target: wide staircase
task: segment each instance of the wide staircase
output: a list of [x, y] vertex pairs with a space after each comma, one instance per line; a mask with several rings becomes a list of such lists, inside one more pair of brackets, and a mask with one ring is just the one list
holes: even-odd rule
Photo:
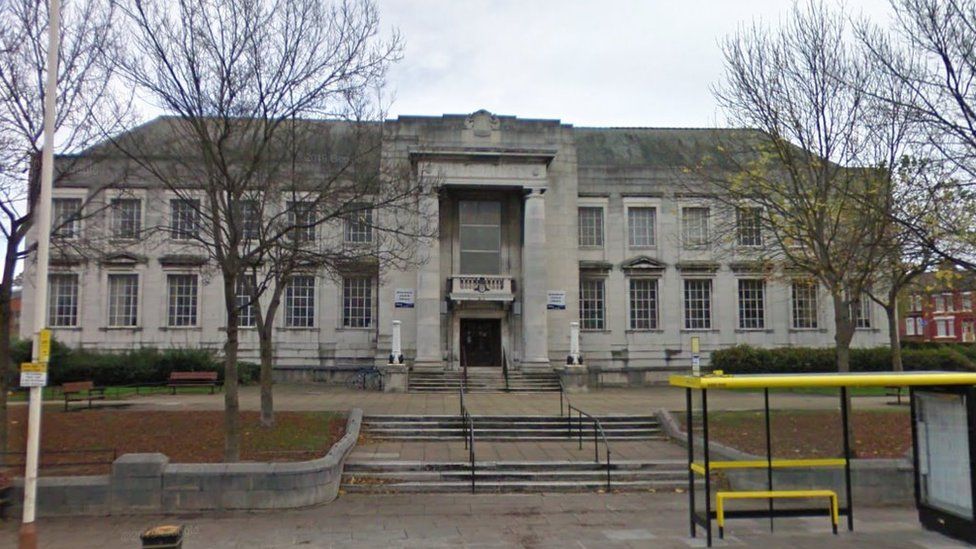
[[466, 377], [462, 371], [429, 371], [417, 370], [410, 372], [408, 380], [408, 391], [413, 392], [439, 393], [444, 392], [456, 393], [464, 385], [466, 392], [481, 393], [508, 392], [551, 392], [560, 390], [558, 375], [554, 372], [532, 372], [510, 371], [506, 377], [502, 368], [469, 368]]
[[[655, 445], [668, 445], [655, 415], [610, 415], [597, 417], [603, 430], [597, 444], [594, 439], [594, 420], [586, 417], [544, 416], [469, 416], [473, 427], [475, 452], [469, 454], [465, 422], [458, 416], [437, 416], [374, 415], [365, 417], [363, 423], [364, 445], [392, 441], [406, 443], [454, 445], [454, 452], [439, 455], [458, 455], [462, 447], [469, 460], [400, 460], [398, 454], [381, 454], [373, 458], [358, 458], [355, 454], [345, 463], [342, 486], [346, 492], [521, 492], [674, 490], [687, 487], [686, 461], [679, 459], [621, 459], [619, 452], [607, 460], [606, 447], [617, 445], [616, 453], [629, 445], [631, 457], [635, 452], [653, 458]], [[499, 455], [488, 449], [489, 444], [496, 451], [503, 449], [514, 450], [518, 454], [539, 456], [538, 452], [545, 448], [568, 458], [544, 461], [529, 459], [519, 460], [484, 459], [484, 455]]]

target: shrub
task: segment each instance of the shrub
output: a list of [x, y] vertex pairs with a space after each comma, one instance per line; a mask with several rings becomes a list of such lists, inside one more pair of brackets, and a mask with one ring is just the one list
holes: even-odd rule
[[[711, 367], [724, 372], [738, 374], [773, 373], [823, 373], [836, 372], [835, 353], [833, 348], [788, 347], [767, 349], [748, 346], [737, 346], [712, 352]], [[922, 348], [905, 348], [902, 357], [905, 370], [929, 370], [976, 371], [976, 360], [956, 346], [934, 346]], [[891, 371], [891, 352], [887, 347], [851, 349], [850, 371], [861, 372]]]

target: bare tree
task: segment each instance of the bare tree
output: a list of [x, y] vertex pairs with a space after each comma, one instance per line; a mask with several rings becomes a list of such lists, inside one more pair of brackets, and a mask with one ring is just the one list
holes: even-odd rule
[[[23, 248], [23, 242], [32, 225], [34, 208], [38, 197], [34, 160], [40, 157], [42, 142], [44, 91], [47, 48], [48, 2], [41, 0], [7, 0], [0, 4], [0, 226], [5, 243], [2, 277], [0, 281], [0, 452], [7, 448], [6, 404], [11, 371], [10, 354], [11, 293], [18, 263], [31, 252]], [[126, 104], [113, 86], [113, 73], [106, 59], [115, 48], [114, 10], [109, 0], [70, 0], [63, 3], [55, 123], [58, 152], [78, 151], [99, 139], [101, 129], [117, 128], [127, 111]], [[62, 177], [79, 167], [69, 160], [59, 163], [57, 177]]]
[[[130, 132], [115, 143], [128, 159], [179, 199], [186, 218], [176, 230], [212, 261], [221, 277], [227, 321], [224, 350], [225, 388], [225, 460], [239, 460], [240, 436], [237, 369], [239, 337], [238, 281], [247, 268], [261, 260], [263, 250], [245, 235], [245, 214], [239, 206], [284, 177], [291, 158], [289, 122], [305, 117], [329, 117], [362, 126], [363, 105], [382, 83], [387, 68], [400, 54], [399, 36], [380, 40], [378, 11], [371, 0], [241, 0], [236, 2], [131, 0], [122, 9], [132, 31], [127, 54], [118, 66], [120, 73], [151, 101], [172, 115], [164, 124]], [[340, 140], [327, 142], [317, 166], [319, 181], [342, 181], [332, 159], [343, 150]], [[295, 193], [315, 195], [314, 188], [295, 187]]]
[[871, 70], [854, 44], [845, 16], [815, 1], [795, 6], [780, 28], [773, 30], [758, 24], [742, 29], [723, 43], [727, 77], [715, 93], [734, 124], [760, 130], [726, 145], [724, 163], [734, 165], [733, 176], [713, 178], [719, 198], [733, 206], [755, 207], [766, 235], [772, 240], [772, 255], [789, 269], [820, 283], [829, 293], [833, 303], [837, 370], [849, 371], [850, 344], [856, 330], [856, 312], [875, 280], [876, 266], [890, 248], [891, 222], [884, 212], [890, 200], [895, 168], [902, 154], [908, 126], [903, 117], [890, 115], [881, 119], [869, 101], [869, 94], [861, 87], [850, 83], [871, 81]]

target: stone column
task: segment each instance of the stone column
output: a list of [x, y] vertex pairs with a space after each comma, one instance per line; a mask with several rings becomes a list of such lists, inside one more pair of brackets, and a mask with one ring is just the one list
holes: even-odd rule
[[545, 203], [543, 195], [544, 189], [531, 189], [524, 199], [524, 239], [522, 251], [522, 315], [523, 347], [522, 366], [526, 369], [550, 367], [548, 348], [547, 316], [546, 301], [548, 286], [547, 269]]
[[[415, 367], [443, 367], [444, 363], [441, 346], [441, 286], [439, 236], [418, 241], [425, 262], [418, 268], [416, 300], [416, 346]], [[433, 221], [439, 219], [439, 204], [438, 197], [436, 193], [422, 198], [421, 212]]]

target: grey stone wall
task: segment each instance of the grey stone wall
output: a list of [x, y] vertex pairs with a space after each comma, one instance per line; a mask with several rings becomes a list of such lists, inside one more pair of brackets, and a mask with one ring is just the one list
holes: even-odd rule
[[[40, 477], [38, 489], [38, 516], [178, 513], [190, 511], [280, 509], [301, 507], [331, 502], [337, 497], [344, 462], [358, 439], [363, 414], [361, 409], [352, 409], [349, 415], [345, 434], [323, 457], [309, 461], [282, 463], [171, 464], [168, 457], [161, 453], [125, 454], [113, 462], [111, 475], [63, 477]], [[15, 479], [15, 492], [17, 511], [23, 494], [23, 480]]]

